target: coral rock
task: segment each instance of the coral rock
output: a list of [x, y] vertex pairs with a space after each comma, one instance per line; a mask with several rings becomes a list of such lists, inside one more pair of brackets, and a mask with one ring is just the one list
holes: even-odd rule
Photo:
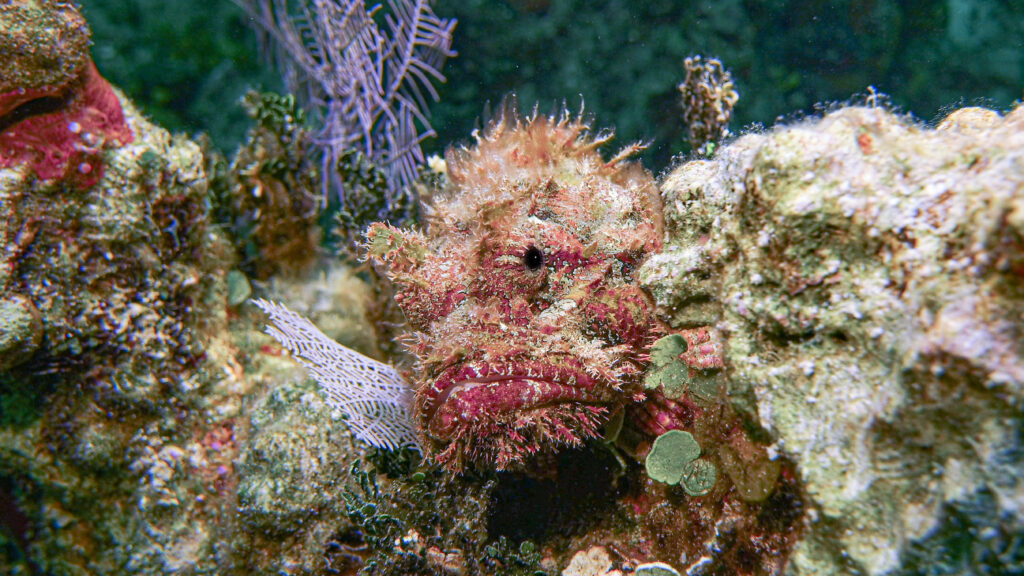
[[[789, 567], [796, 573], [885, 573], [900, 567], [909, 550], [922, 551], [932, 534], [949, 533], [942, 519], [983, 501], [991, 512], [986, 525], [971, 527], [1005, 541], [1024, 527], [1024, 451], [1021, 446], [1024, 374], [1024, 107], [1005, 116], [979, 109], [959, 110], [933, 130], [879, 108], [854, 107], [761, 134], [749, 134], [721, 148], [713, 159], [684, 163], [664, 181], [668, 246], [639, 272], [644, 284], [669, 313], [673, 327], [710, 323], [724, 335], [726, 381], [735, 407], [773, 435], [772, 452], [795, 460], [814, 513]], [[747, 451], [740, 441], [721, 450], [726, 472], [735, 475], [742, 466], [733, 460]], [[760, 478], [736, 478], [745, 498], [761, 498]]]
[[33, 2], [17, 2], [1, 9], [0, 24], [6, 31], [0, 42], [0, 55], [4, 55], [0, 86], [0, 169], [27, 162], [38, 177], [45, 180], [59, 178], [80, 187], [92, 186], [101, 178], [104, 167], [102, 150], [132, 142], [134, 135], [126, 122], [120, 101], [112, 88], [100, 75], [88, 55], [89, 29], [76, 10], [54, 1], [46, 1], [40, 6]]
[[24, 362], [39, 345], [42, 338], [42, 320], [39, 312], [29, 299], [19, 295], [10, 295], [0, 300], [0, 325], [3, 329], [0, 333], [0, 371], [6, 370], [20, 363]]

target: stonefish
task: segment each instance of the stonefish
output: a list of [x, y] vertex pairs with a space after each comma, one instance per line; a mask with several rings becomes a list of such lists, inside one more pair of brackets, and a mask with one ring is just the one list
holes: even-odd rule
[[633, 146], [606, 162], [597, 149], [611, 134], [592, 135], [585, 120], [573, 116], [523, 118], [507, 112], [476, 137], [474, 146], [448, 150], [446, 157], [448, 184], [429, 200], [423, 233], [376, 222], [367, 230], [367, 256], [394, 284], [397, 302], [412, 329], [407, 345], [416, 359], [414, 419], [428, 454], [453, 470], [471, 463], [497, 469], [516, 467], [536, 454], [578, 444], [598, 435], [602, 424], [617, 411], [644, 398], [642, 376], [651, 343], [665, 331], [655, 316], [654, 303], [637, 285], [633, 275], [648, 255], [662, 248], [661, 200], [653, 177], [637, 163], [626, 160], [639, 147]]

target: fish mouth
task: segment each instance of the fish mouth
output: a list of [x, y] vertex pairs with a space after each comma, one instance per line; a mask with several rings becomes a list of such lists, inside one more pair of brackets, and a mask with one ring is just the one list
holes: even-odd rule
[[455, 439], [465, 426], [502, 418], [554, 406], [570, 403], [593, 405], [606, 404], [610, 398], [597, 391], [613, 389], [576, 366], [557, 366], [540, 363], [478, 363], [455, 366], [444, 371], [431, 385], [421, 403], [420, 413], [430, 436], [436, 440], [447, 441]]

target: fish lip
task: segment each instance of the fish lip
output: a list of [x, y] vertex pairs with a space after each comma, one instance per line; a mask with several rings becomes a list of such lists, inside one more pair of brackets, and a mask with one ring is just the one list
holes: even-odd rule
[[558, 404], [575, 403], [597, 405], [606, 403], [608, 399], [595, 391], [604, 381], [587, 374], [581, 367], [573, 366], [562, 367], [542, 362], [467, 362], [455, 365], [443, 371], [430, 386], [421, 403], [420, 412], [422, 420], [430, 436], [440, 440], [450, 440], [454, 430], [436, 423], [435, 418], [443, 406], [463, 392], [489, 385], [511, 386], [520, 391], [526, 391], [539, 385], [546, 388], [546, 397], [536, 402], [528, 402], [515, 406], [498, 406], [500, 412], [504, 407], [510, 412], [524, 412]]

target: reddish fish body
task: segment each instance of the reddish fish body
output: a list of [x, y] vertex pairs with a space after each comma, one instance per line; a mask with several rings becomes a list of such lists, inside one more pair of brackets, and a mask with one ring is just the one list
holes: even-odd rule
[[661, 246], [661, 205], [653, 177], [637, 164], [603, 160], [596, 148], [608, 138], [591, 138], [585, 122], [567, 117], [503, 118], [489, 127], [472, 147], [449, 151], [446, 159], [448, 184], [433, 197], [423, 233], [374, 223], [367, 233], [368, 256], [395, 285], [396, 299], [411, 327], [410, 351], [416, 356], [416, 419], [429, 453], [450, 468], [459, 469], [470, 462], [498, 469], [514, 468], [536, 453], [578, 444], [594, 436], [609, 414], [642, 396], [640, 377], [646, 364], [646, 348], [662, 331], [650, 299], [635, 283], [633, 271]]

